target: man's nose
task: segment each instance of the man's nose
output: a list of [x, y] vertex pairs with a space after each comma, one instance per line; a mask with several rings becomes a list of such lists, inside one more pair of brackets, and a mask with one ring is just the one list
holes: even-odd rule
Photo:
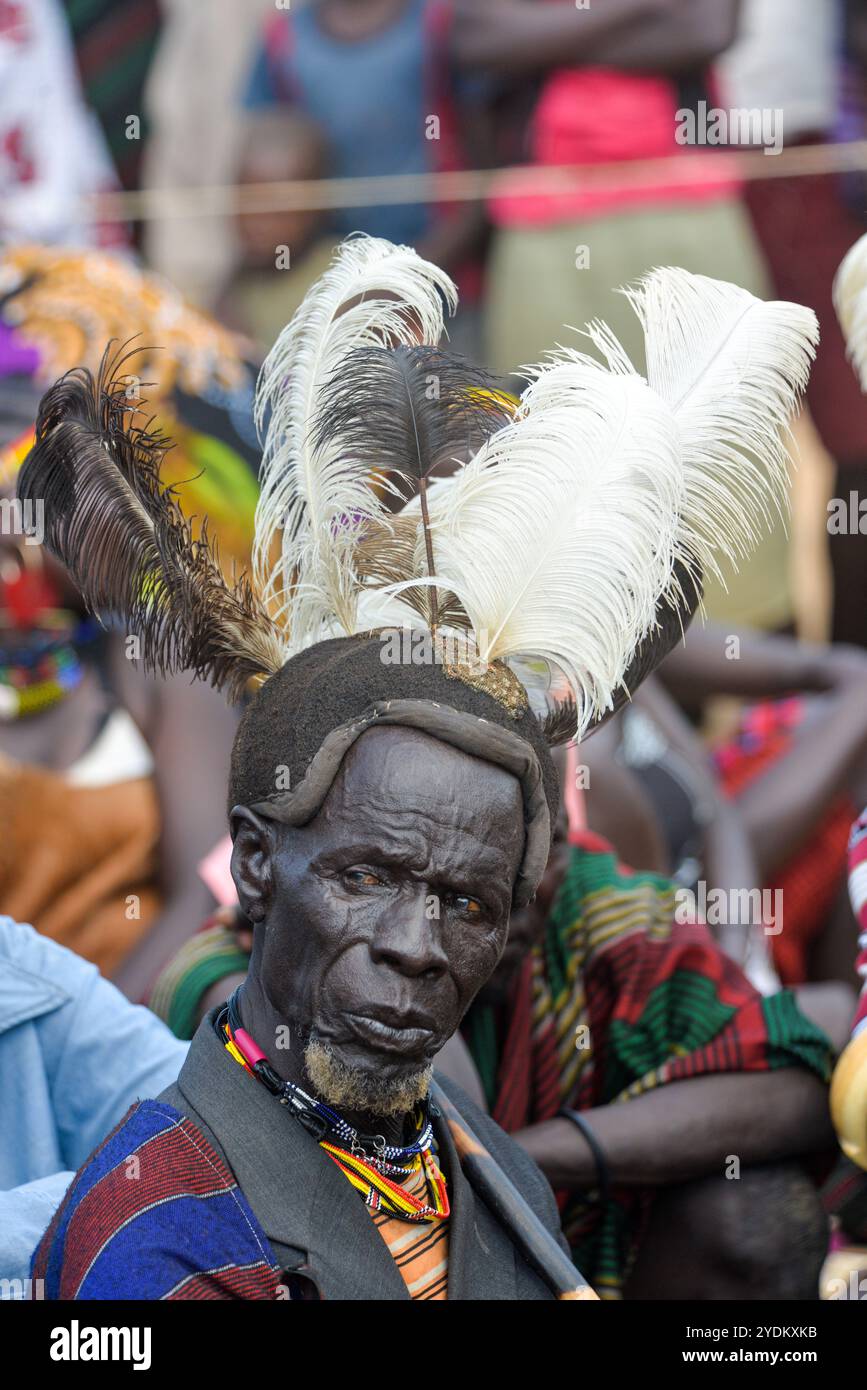
[[377, 926], [370, 948], [375, 964], [388, 964], [405, 975], [416, 976], [428, 973], [443, 973], [447, 967], [447, 956], [442, 946], [438, 916], [432, 916], [429, 907], [432, 898], [422, 890], [401, 896], [399, 902], [386, 909]]

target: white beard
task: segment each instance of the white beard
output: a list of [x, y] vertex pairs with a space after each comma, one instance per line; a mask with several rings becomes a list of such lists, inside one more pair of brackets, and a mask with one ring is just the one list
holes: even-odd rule
[[408, 1114], [427, 1096], [433, 1076], [433, 1066], [429, 1064], [405, 1076], [390, 1079], [357, 1070], [336, 1057], [331, 1047], [318, 1041], [310, 1040], [304, 1050], [304, 1064], [316, 1094], [335, 1108], [366, 1112], [380, 1116]]

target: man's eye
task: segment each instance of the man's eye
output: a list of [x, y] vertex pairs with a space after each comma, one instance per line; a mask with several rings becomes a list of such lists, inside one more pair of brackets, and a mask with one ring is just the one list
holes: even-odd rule
[[370, 871], [359, 869], [350, 869], [344, 871], [343, 876], [344, 880], [353, 886], [377, 886], [383, 881], [375, 874]]
[[454, 895], [451, 900], [454, 906], [458, 912], [469, 917], [480, 917], [483, 913], [483, 908], [481, 903], [474, 898], [466, 895]]

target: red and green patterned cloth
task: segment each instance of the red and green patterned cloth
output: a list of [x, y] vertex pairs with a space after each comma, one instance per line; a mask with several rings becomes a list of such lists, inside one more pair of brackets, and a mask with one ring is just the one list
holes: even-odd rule
[[[629, 872], [597, 837], [587, 837], [592, 848], [575, 846], [543, 940], [528, 957], [506, 1009], [476, 1005], [465, 1020], [464, 1033], [481, 1077], [493, 1118], [509, 1133], [552, 1117], [562, 1105], [581, 1110], [624, 1101], [673, 1081], [715, 1072], [761, 1071], [802, 1065], [827, 1079], [833, 1059], [827, 1037], [801, 1014], [790, 991], [763, 998], [719, 949], [705, 926], [674, 923], [675, 886], [657, 874]], [[589, 1204], [575, 1192], [561, 1196], [562, 1222], [579, 1267], [602, 1298], [619, 1298], [653, 1198], [649, 1190], [613, 1189], [604, 1206]]]

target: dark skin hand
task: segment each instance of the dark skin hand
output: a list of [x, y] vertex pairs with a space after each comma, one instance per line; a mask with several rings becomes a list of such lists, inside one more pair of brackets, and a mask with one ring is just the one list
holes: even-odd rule
[[[410, 729], [385, 728], [369, 730], [352, 746], [318, 816], [299, 829], [262, 819], [247, 807], [234, 808], [232, 870], [242, 908], [255, 921], [253, 954], [240, 1005], [242, 1023], [284, 1078], [310, 1088], [302, 1051], [310, 1038], [330, 1044], [334, 1056], [364, 1078], [401, 1082], [425, 1068], [456, 1030], [471, 1001], [497, 965], [507, 939], [513, 886], [525, 846], [521, 786], [509, 773]], [[344, 1112], [359, 1131], [383, 1133], [391, 1142], [403, 1132], [403, 1117], [385, 1119], [368, 1110]], [[278, 1028], [290, 1025], [290, 1048], [277, 1048]], [[430, 915], [435, 900], [440, 916]]]
[[706, 64], [732, 44], [737, 28], [740, 0], [607, 0], [579, 8], [569, 0], [558, 3], [532, 3], [528, 0], [458, 0], [452, 50], [458, 63], [506, 75], [527, 75], [562, 66], [592, 65], [663, 74], [676, 73]]
[[[737, 1073], [706, 1076], [673, 1083], [623, 1105], [607, 1105], [583, 1111], [607, 1156], [611, 1182], [627, 1185], [658, 1185], [724, 1172], [725, 1158], [734, 1145], [743, 1165], [763, 1163], [834, 1147], [826, 1087], [815, 1075], [793, 1068], [767, 1073]], [[584, 1138], [570, 1121], [556, 1118], [513, 1134], [555, 1186], [592, 1188], [597, 1182], [595, 1161]], [[568, 851], [556, 846], [535, 904], [515, 918], [528, 947], [541, 938], [548, 911], [562, 879]], [[498, 971], [485, 994], [500, 999], [509, 981]], [[512, 961], [511, 954], [504, 955], [503, 966]], [[509, 971], [513, 977], [520, 955]]]

